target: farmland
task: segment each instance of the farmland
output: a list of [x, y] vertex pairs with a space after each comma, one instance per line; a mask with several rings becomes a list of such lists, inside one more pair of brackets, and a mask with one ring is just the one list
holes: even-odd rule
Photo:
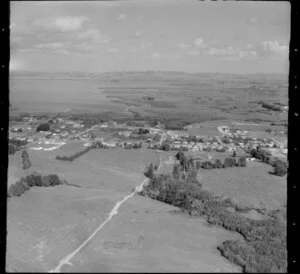
[[234, 198], [234, 200], [241, 204], [256, 207], [265, 207], [269, 210], [273, 209], [282, 208], [286, 203], [286, 191], [287, 193], [286, 177], [277, 177], [268, 173], [273, 169], [269, 165], [260, 163], [253, 162], [248, 164], [247, 168], [241, 169], [236, 168], [230, 169], [216, 169], [212, 171], [201, 170], [199, 177], [202, 184], [203, 184], [204, 188], [216, 194]]
[[[231, 198], [236, 204], [268, 210], [283, 209], [286, 204], [286, 176], [274, 176], [272, 166], [252, 157], [249, 153], [250, 149], [260, 146], [275, 156], [286, 161], [286, 126], [287, 112], [264, 109], [259, 102], [267, 100], [287, 104], [286, 89], [269, 87], [287, 81], [279, 76], [250, 75], [246, 76], [177, 73], [170, 72], [112, 73], [89, 76], [85, 79], [64, 79], [57, 77], [42, 76], [11, 77], [11, 103], [10, 138], [12, 145], [16, 140], [29, 142], [9, 156], [8, 185], [33, 172], [45, 174], [56, 174], [67, 183], [49, 188], [33, 187], [19, 197], [8, 198], [7, 271], [49, 271], [61, 265], [61, 271], [114, 272], [161, 271], [242, 272], [241, 268], [231, 263], [219, 254], [217, 249], [225, 240], [242, 239], [240, 234], [217, 227], [209, 226], [203, 218], [184, 214], [174, 207], [148, 198], [135, 195], [130, 196], [134, 188], [145, 181], [144, 170], [151, 163], [157, 167], [156, 174], [172, 174], [176, 153], [183, 149], [188, 157], [201, 162], [219, 159], [223, 164], [227, 158], [247, 156], [247, 165], [197, 170], [197, 178], [204, 189], [224, 198]], [[94, 145], [95, 147], [71, 161], [56, 160], [58, 155], [72, 155]], [[22, 169], [22, 150], [27, 150], [31, 164], [28, 169]], [[252, 211], [243, 213], [247, 219], [270, 218]], [[38, 132], [37, 127], [49, 123], [49, 130]], [[260, 89], [252, 87], [252, 82], [260, 79]], [[71, 265], [61, 263], [71, 254]], [[25, 97], [21, 94], [24, 89], [32, 97]], [[67, 90], [60, 97], [62, 85]], [[265, 90], [274, 95], [269, 98]], [[90, 241], [77, 250], [90, 237]], [[120, 204], [116, 212], [111, 210]]]

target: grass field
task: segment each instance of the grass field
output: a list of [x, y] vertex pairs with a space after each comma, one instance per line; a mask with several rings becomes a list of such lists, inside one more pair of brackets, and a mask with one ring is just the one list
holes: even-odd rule
[[136, 150], [126, 150], [121, 148], [113, 149], [98, 149], [92, 150], [72, 162], [55, 160], [56, 155], [68, 152], [71, 154], [73, 147], [76, 151], [82, 144], [73, 142], [64, 146], [57, 150], [51, 151], [42, 151], [28, 150], [29, 156], [32, 166], [24, 172], [21, 166], [21, 157], [19, 152], [14, 155], [10, 156], [9, 169], [9, 184], [14, 183], [26, 174], [30, 174], [35, 171], [40, 173], [47, 174], [53, 173], [73, 184], [84, 187], [103, 188], [109, 186], [125, 192], [131, 191], [133, 187], [137, 185], [144, 178], [143, 174], [145, 167], [151, 163], [158, 163], [158, 157], [155, 153], [155, 151], [144, 148]]
[[46, 272], [57, 264], [62, 257], [76, 249], [92, 232], [104, 219], [117, 200], [121, 199], [121, 194], [109, 189], [80, 189], [75, 187], [61, 186], [48, 188], [34, 187], [25, 193], [20, 197], [14, 197], [8, 201], [7, 224], [8, 235], [7, 236], [7, 270], [18, 272]]
[[280, 177], [269, 174], [268, 172], [272, 171], [272, 167], [266, 164], [255, 162], [252, 163], [248, 163], [248, 166], [244, 168], [236, 168], [238, 167], [231, 168], [207, 170], [200, 169], [199, 173], [199, 177], [204, 188], [219, 195], [224, 195], [227, 197], [231, 197], [238, 202], [244, 205], [251, 205], [259, 208], [263, 204], [268, 209], [275, 209], [282, 208], [285, 203], [286, 205], [287, 193], [287, 186], [286, 177]]
[[204, 221], [198, 218], [189, 217], [180, 213], [174, 207], [142, 197], [136, 196], [127, 202], [120, 210], [119, 214], [107, 224], [104, 228], [86, 248], [74, 258], [73, 266], [65, 266], [64, 271], [69, 272], [167, 272], [240, 272], [240, 268], [233, 265], [220, 256], [215, 249], [217, 245], [226, 239], [236, 239], [240, 237], [237, 234], [228, 232], [222, 229], [213, 227], [208, 227]]

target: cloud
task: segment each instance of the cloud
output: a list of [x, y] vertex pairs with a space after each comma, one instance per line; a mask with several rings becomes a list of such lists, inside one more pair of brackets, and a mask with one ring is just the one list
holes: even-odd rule
[[56, 43], [40, 44], [39, 44], [35, 46], [36, 48], [49, 49], [55, 49], [62, 48], [64, 47], [64, 43], [60, 42], [54, 42]]
[[129, 52], [134, 52], [143, 50], [145, 47], [146, 46], [142, 46], [139, 48], [134, 48], [126, 51]]
[[236, 50], [229, 46], [228, 47], [220, 48], [213, 47], [209, 48], [209, 50], [205, 52], [209, 55], [213, 56], [228, 55], [236, 54], [237, 52]]
[[9, 70], [12, 71], [16, 71], [23, 70], [25, 67], [23, 63], [16, 59], [10, 59], [9, 66]]
[[140, 37], [141, 36], [143, 32], [141, 31], [136, 31], [135, 34], [135, 36]]
[[155, 52], [153, 52], [151, 56], [158, 59], [162, 57], [161, 56], [159, 53]]
[[247, 59], [256, 58], [257, 56], [257, 52], [253, 50], [240, 50], [238, 54], [238, 57], [241, 59]]
[[197, 50], [192, 50], [194, 51], [190, 51], [189, 50], [188, 55], [198, 55], [200, 52]]
[[119, 20], [125, 20], [126, 18], [126, 14], [119, 14], [116, 19]]
[[190, 46], [186, 44], [178, 44], [178, 47], [182, 49], [187, 48]]
[[256, 24], [258, 20], [256, 17], [252, 17], [248, 19], [248, 23], [251, 24]]
[[202, 38], [197, 38], [194, 42], [195, 45], [200, 48], [204, 46], [204, 43]]
[[96, 43], [106, 43], [110, 41], [111, 39], [105, 36], [101, 35], [101, 34], [97, 29], [91, 28], [83, 32], [79, 33], [77, 36], [78, 39], [88, 39], [94, 41]]
[[119, 52], [119, 49], [115, 48], [108, 48], [107, 52], [108, 51], [110, 53], [115, 53]]
[[237, 49], [230, 46], [225, 46], [227, 47], [212, 47], [204, 53], [208, 54], [207, 55], [220, 57], [221, 59], [226, 60], [231, 60], [252, 59], [257, 57], [257, 53], [255, 50], [245, 49]]
[[89, 43], [83, 42], [84, 43], [77, 44], [75, 47], [76, 49], [85, 51], [89, 51], [93, 49], [93, 48]]
[[55, 18], [52, 23], [53, 25], [63, 32], [74, 31], [81, 29], [83, 22], [89, 20], [85, 17], [74, 17], [69, 16], [65, 17]]
[[278, 40], [274, 41], [271, 41], [270, 40], [262, 42], [262, 48], [265, 53], [274, 53], [287, 52], [289, 48], [288, 47], [287, 45], [281, 45]]

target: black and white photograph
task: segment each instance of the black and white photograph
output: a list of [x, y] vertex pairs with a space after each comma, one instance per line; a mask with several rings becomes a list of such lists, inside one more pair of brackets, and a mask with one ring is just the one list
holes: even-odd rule
[[45, 273], [49, 272], [90, 273], [115, 272], [160, 273], [164, 272], [235, 273], [287, 273], [287, 205], [289, 84], [291, 24], [291, 4], [286, 1], [205, 1], [183, 0], [130, 0], [126, 1], [10, 1], [9, 115], [8, 142], [6, 248], [5, 256], [6, 272]]

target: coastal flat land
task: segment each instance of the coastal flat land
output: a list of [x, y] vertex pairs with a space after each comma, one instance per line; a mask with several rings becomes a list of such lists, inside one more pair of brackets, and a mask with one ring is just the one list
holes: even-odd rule
[[[146, 142], [141, 149], [93, 149], [71, 162], [57, 160], [56, 155], [70, 155], [83, 149], [86, 141], [70, 141], [54, 150], [32, 150], [30, 144], [27, 150], [32, 166], [26, 170], [22, 169], [21, 150], [9, 156], [8, 185], [33, 172], [44, 174], [56, 174], [70, 184], [53, 187], [34, 187], [20, 196], [8, 199], [7, 233], [7, 271], [20, 272], [36, 272], [49, 271], [58, 266], [62, 259], [71, 254], [71, 265], [62, 265], [61, 271], [82, 272], [136, 272], [140, 271], [157, 272], [167, 271], [176, 272], [241, 272], [242, 270], [221, 256], [216, 247], [226, 240], [241, 238], [238, 234], [208, 225], [203, 219], [182, 214], [174, 207], [136, 195], [123, 202], [111, 218], [88, 243], [76, 251], [111, 215], [113, 208], [145, 180], [144, 171], [149, 164], [160, 165], [158, 173], [171, 173], [175, 161], [173, 156], [178, 151], [158, 152], [154, 149], [148, 149]], [[284, 131], [288, 112], [276, 112], [263, 109], [259, 101], [287, 103], [287, 92], [286, 79], [282, 76], [251, 75], [245, 76], [159, 72], [155, 73], [114, 73], [75, 79], [70, 76], [65, 78], [56, 75], [35, 77], [26, 75], [11, 78], [11, 118], [27, 112], [31, 115], [48, 112], [53, 114], [76, 115], [81, 119], [92, 117], [110, 122], [120, 119], [144, 123], [142, 118], [162, 121], [167, 125], [173, 120], [190, 124], [200, 124], [181, 131], [194, 136], [201, 135], [223, 137], [218, 128], [224, 125], [245, 130], [255, 138], [272, 138], [284, 143], [287, 137], [266, 132], [267, 129]], [[286, 203], [286, 176], [280, 177], [270, 174], [272, 167], [263, 163], [249, 162], [246, 167], [208, 170], [200, 169], [197, 176], [204, 188], [216, 194], [231, 198], [241, 204], [270, 209], [282, 208]], [[203, 160], [229, 157], [232, 152], [198, 151], [193, 155]], [[111, 139], [112, 132], [96, 129], [96, 137]], [[237, 149], [238, 156], [246, 154], [242, 149]], [[24, 125], [24, 121], [14, 123]]]

